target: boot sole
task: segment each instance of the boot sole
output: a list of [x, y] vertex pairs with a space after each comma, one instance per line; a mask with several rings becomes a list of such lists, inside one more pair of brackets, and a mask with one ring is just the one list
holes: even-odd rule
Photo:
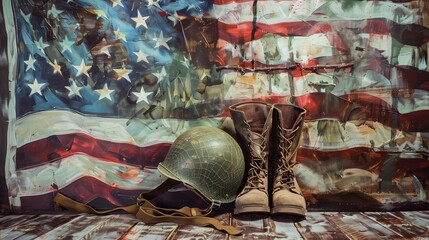
[[239, 208], [235, 208], [234, 210], [234, 214], [251, 213], [270, 213], [270, 209], [268, 206], [254, 205], [247, 205], [249, 206], [244, 206]]
[[274, 208], [271, 210], [271, 214], [285, 214], [304, 217], [306, 216], [306, 209], [301, 207], [291, 206], [281, 206], [283, 207], [278, 207]]

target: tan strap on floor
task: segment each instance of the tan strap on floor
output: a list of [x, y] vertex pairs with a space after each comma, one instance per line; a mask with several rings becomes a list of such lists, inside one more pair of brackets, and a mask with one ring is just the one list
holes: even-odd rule
[[235, 228], [235, 227], [227, 225], [223, 225], [218, 219], [211, 217], [205, 216], [210, 213], [203, 213], [197, 208], [192, 208], [186, 207], [179, 209], [167, 209], [159, 208], [153, 205], [145, 199], [140, 199], [139, 202], [140, 207], [136, 216], [140, 220], [145, 223], [173, 222], [182, 225], [207, 226], [211, 226], [218, 230], [223, 231], [231, 235], [238, 235], [242, 233], [242, 231]]
[[215, 218], [206, 216], [211, 213], [211, 209], [202, 210], [198, 208], [193, 208], [185, 207], [178, 209], [159, 208], [153, 205], [149, 200], [160, 195], [172, 187], [177, 185], [179, 182], [169, 179], [153, 190], [147, 193], [142, 194], [138, 197], [136, 205], [133, 205], [106, 210], [97, 210], [85, 204], [76, 201], [60, 193], [57, 193], [54, 199], [55, 205], [57, 209], [61, 207], [70, 210], [84, 213], [105, 214], [121, 210], [131, 213], [136, 214], [137, 219], [145, 223], [151, 223], [172, 222], [181, 225], [211, 226], [218, 230], [226, 232], [231, 235], [238, 235], [242, 233], [242, 231], [238, 230], [232, 226], [227, 225], [223, 225], [220, 221]]
[[134, 214], [138, 212], [139, 207], [137, 204], [128, 206], [115, 208], [107, 210], [97, 210], [87, 205], [74, 200], [60, 193], [57, 193], [54, 199], [55, 204], [55, 208], [58, 210], [61, 207], [72, 211], [84, 213], [89, 213], [102, 215], [104, 214], [111, 213], [116, 211], [123, 210], [129, 213], [134, 213]]

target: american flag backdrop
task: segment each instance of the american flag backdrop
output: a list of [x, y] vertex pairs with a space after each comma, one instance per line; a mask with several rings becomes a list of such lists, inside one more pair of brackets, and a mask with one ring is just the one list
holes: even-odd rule
[[[153, 188], [166, 179], [156, 170], [175, 138], [191, 127], [205, 125], [226, 128], [230, 125], [228, 106], [233, 103], [254, 100], [276, 103], [294, 103], [306, 109], [307, 114], [295, 171], [310, 208], [328, 210], [343, 207], [349, 209], [391, 209], [428, 202], [429, 168], [429, 74], [427, 70], [427, 46], [429, 31], [427, 22], [428, 6], [424, 0], [360, 1], [326, 0], [48, 0], [7, 0], [2, 3], [8, 50], [9, 75], [0, 79], [9, 82], [8, 117], [7, 149], [4, 164], [8, 200], [11, 208], [32, 211], [53, 209], [53, 197], [57, 191], [99, 209], [134, 204], [138, 194]], [[192, 194], [183, 187], [169, 192], [161, 201], [176, 204], [178, 200], [193, 201]]]

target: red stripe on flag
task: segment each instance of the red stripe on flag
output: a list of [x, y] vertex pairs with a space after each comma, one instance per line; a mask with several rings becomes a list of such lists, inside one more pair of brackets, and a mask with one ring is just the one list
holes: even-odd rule
[[396, 68], [398, 71], [398, 76], [394, 79], [390, 80], [392, 81], [392, 87], [401, 88], [406, 89], [404, 88], [413, 89], [420, 89], [424, 90], [429, 91], [429, 73], [428, 71], [420, 70], [418, 68], [410, 66], [397, 66]]
[[[414, 24], [402, 25], [387, 20], [373, 19], [349, 21], [338, 21], [321, 22], [317, 21], [295, 22], [286, 22], [271, 24], [257, 23], [255, 27], [256, 31], [253, 39], [251, 34], [254, 27], [252, 22], [234, 23], [228, 23], [218, 22], [219, 38], [234, 44], [242, 44], [250, 41], [259, 39], [268, 33], [275, 34], [282, 36], [309, 36], [313, 34], [320, 33], [326, 34], [332, 45], [339, 49], [347, 50], [348, 46], [343, 41], [343, 39], [351, 39], [352, 36], [361, 33], [384, 35], [390, 35], [403, 44], [415, 46], [420, 46], [429, 41], [429, 29], [423, 26]], [[348, 34], [347, 38], [341, 37], [345, 28]]]
[[307, 36], [310, 29], [311, 29], [311, 25], [318, 23], [315, 20], [309, 23], [299, 22], [291, 22], [271, 25], [259, 23], [256, 24], [256, 31], [252, 40], [252, 32], [254, 27], [252, 22], [248, 22], [237, 24], [229, 24], [218, 22], [219, 34], [218, 32], [219, 38], [234, 44], [242, 44], [250, 41], [259, 39], [269, 32], [270, 33], [277, 34], [283, 36], [289, 36], [293, 35], [298, 36]]
[[19, 170], [39, 166], [47, 163], [54, 162], [75, 154], [83, 153], [103, 161], [126, 164], [141, 167], [151, 166], [156, 167], [159, 162], [163, 161], [172, 143], [160, 143], [142, 147], [126, 143], [118, 143], [97, 139], [85, 134], [77, 133], [64, 135], [54, 135], [47, 138], [28, 143], [18, 148], [16, 154], [17, 158], [16, 165], [16, 169]]
[[346, 168], [357, 167], [365, 168], [371, 165], [378, 165], [383, 158], [382, 153], [374, 152], [372, 148], [364, 147], [359, 147], [342, 150], [323, 151], [311, 148], [306, 148], [302, 147], [298, 149], [297, 162], [303, 162], [310, 159], [311, 160], [323, 162], [326, 161], [340, 161], [344, 164], [352, 164], [348, 166], [344, 165], [343, 164], [342, 168]]
[[312, 93], [293, 98], [296, 104], [306, 109], [307, 111], [306, 120], [315, 120], [325, 118], [334, 118], [343, 121], [359, 120], [370, 121], [376, 121], [393, 128], [408, 132], [427, 132], [427, 116], [429, 116], [429, 110], [419, 110], [404, 114], [401, 114], [389, 104], [377, 97], [367, 94], [362, 93], [345, 95], [338, 97], [332, 94], [318, 93]]
[[420, 110], [404, 114], [400, 114], [387, 103], [380, 98], [367, 94], [362, 93], [340, 96], [324, 93], [312, 93], [299, 96], [268, 96], [257, 98], [232, 100], [227, 102], [224, 110], [219, 117], [229, 117], [230, 113], [228, 107], [233, 104], [241, 102], [258, 101], [264, 101], [272, 104], [281, 103], [293, 103], [307, 110], [306, 119], [310, 121], [327, 118], [339, 120], [343, 122], [354, 120], [369, 121], [376, 121], [393, 128], [408, 132], [427, 132], [427, 116], [429, 116], [429, 110]]
[[295, 104], [307, 110], [306, 119], [309, 120], [313, 120], [323, 118], [333, 118], [338, 119], [342, 121], [346, 121], [350, 113], [356, 106], [350, 101], [344, 98], [338, 97], [332, 94], [320, 93], [312, 93], [299, 96], [293, 97]]

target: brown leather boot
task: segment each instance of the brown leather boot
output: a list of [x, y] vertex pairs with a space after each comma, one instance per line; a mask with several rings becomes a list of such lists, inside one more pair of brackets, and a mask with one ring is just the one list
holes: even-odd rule
[[262, 102], [247, 102], [233, 105], [229, 107], [236, 132], [238, 142], [242, 148], [246, 161], [247, 177], [242, 190], [236, 198], [234, 214], [254, 212], [263, 212], [270, 213], [268, 191], [268, 164], [269, 142], [272, 120], [272, 105]]
[[272, 197], [272, 205], [271, 214], [288, 214], [302, 216], [306, 216], [306, 203], [296, 179], [293, 171], [293, 167], [296, 162], [296, 157], [304, 121], [306, 110], [297, 106], [290, 104], [275, 104], [273, 114], [273, 137], [274, 153], [277, 153], [274, 157], [274, 179]]

